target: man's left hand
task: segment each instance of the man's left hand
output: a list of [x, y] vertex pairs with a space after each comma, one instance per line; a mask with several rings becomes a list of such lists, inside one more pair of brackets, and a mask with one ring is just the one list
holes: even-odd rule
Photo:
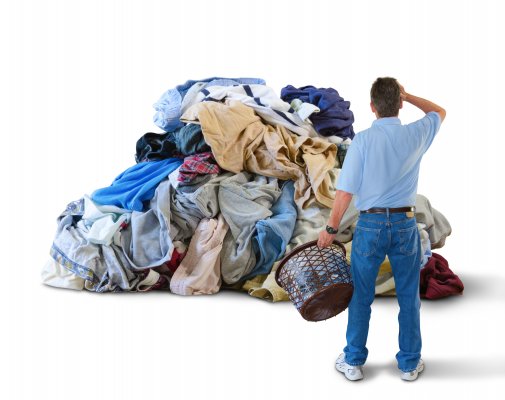
[[336, 234], [330, 234], [324, 230], [320, 232], [318, 241], [317, 243], [318, 247], [322, 248], [330, 246], [333, 242]]

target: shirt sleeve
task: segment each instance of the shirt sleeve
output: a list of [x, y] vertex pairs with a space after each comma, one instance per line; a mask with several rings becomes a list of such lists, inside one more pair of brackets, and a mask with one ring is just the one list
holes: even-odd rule
[[428, 113], [421, 119], [413, 123], [415, 126], [417, 132], [419, 133], [421, 141], [421, 146], [423, 150], [423, 153], [426, 152], [431, 145], [436, 135], [439, 130], [441, 123], [441, 119], [439, 113], [433, 111]]
[[356, 194], [360, 188], [362, 180], [363, 160], [359, 143], [358, 134], [349, 147], [343, 163], [342, 170], [339, 176], [336, 188], [351, 194]]

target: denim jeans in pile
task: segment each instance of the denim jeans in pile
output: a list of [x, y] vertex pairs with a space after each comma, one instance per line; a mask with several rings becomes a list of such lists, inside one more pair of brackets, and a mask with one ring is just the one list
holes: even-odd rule
[[351, 271], [354, 284], [354, 291], [348, 310], [347, 345], [344, 350], [346, 362], [351, 365], [361, 365], [365, 363], [368, 353], [366, 346], [371, 312], [371, 307], [375, 294], [375, 282], [379, 268], [387, 254], [392, 267], [398, 301], [400, 308], [398, 319], [399, 323], [399, 351], [396, 356], [399, 369], [406, 372], [415, 369], [419, 360], [422, 345], [420, 329], [420, 298], [419, 291], [421, 246], [415, 217], [407, 217], [407, 213], [378, 213], [376, 214], [361, 214], [358, 221], [354, 235], [351, 257]]

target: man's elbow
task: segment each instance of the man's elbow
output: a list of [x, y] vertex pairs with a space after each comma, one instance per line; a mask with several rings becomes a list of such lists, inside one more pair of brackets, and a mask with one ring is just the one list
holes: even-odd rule
[[353, 194], [350, 193], [345, 191], [339, 190], [337, 189], [335, 197], [337, 197], [340, 199], [350, 201], [351, 197], [352, 199]]
[[436, 112], [438, 112], [441, 119], [441, 122], [443, 122], [446, 116], [446, 110], [442, 108], [441, 109]]

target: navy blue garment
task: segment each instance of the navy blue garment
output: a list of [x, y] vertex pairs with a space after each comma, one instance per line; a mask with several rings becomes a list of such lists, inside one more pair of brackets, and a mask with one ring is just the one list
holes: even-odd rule
[[189, 124], [180, 128], [173, 132], [163, 133], [146, 133], [136, 142], [136, 153], [135, 158], [137, 163], [148, 161], [153, 161], [205, 152], [207, 152], [211, 150], [205, 141], [202, 133], [201, 126], [196, 124]]
[[292, 236], [297, 218], [297, 211], [294, 199], [294, 185], [293, 181], [288, 181], [283, 186], [281, 195], [271, 209], [272, 217], [263, 220], [259, 220], [256, 224], [256, 233], [252, 239], [253, 250], [256, 257], [256, 264], [249, 274], [241, 278], [241, 282], [250, 279], [257, 275], [270, 273], [273, 265], [284, 253], [287, 245]]
[[183, 161], [181, 158], [171, 158], [163, 160], [139, 163], [129, 168], [119, 175], [109, 187], [96, 190], [91, 196], [92, 200], [99, 204], [106, 205], [114, 205], [128, 210], [139, 211], [144, 211], [144, 203], [148, 203], [153, 197], [156, 189], [160, 182], [168, 177], [168, 175], [180, 166]]
[[309, 118], [313, 124], [316, 131], [323, 136], [338, 136], [342, 138], [353, 138], [355, 134], [352, 125], [354, 121], [354, 116], [350, 108], [350, 102], [343, 99], [334, 88], [316, 88], [313, 86], [305, 86], [298, 89], [289, 84], [281, 90], [281, 99], [289, 103], [295, 99], [299, 99], [303, 102], [314, 104], [320, 109], [320, 113], [313, 113]]
[[212, 150], [209, 145], [205, 141], [202, 132], [201, 125], [195, 124], [188, 124], [179, 129], [174, 132], [174, 137], [176, 144], [177, 150], [182, 154], [186, 156], [191, 155], [198, 153], [208, 152]]
[[156, 161], [173, 157], [177, 150], [175, 140], [173, 133], [165, 133], [163, 134], [148, 132], [139, 139], [136, 144], [136, 152], [135, 159], [137, 163], [149, 161]]

